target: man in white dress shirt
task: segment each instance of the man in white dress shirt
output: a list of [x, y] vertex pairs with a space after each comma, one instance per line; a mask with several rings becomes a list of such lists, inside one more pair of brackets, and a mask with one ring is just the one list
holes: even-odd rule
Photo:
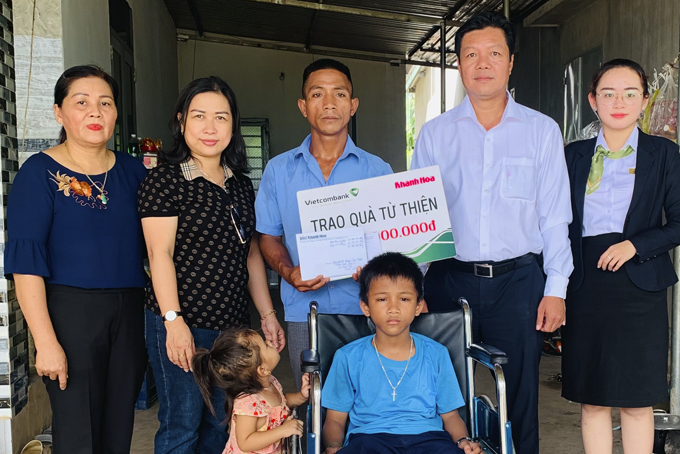
[[425, 277], [425, 297], [430, 311], [451, 310], [458, 297], [467, 297], [473, 312], [474, 340], [494, 345], [507, 353], [509, 360], [504, 369], [507, 381], [509, 416], [512, 426], [514, 444], [519, 454], [535, 454], [539, 453], [538, 434], [538, 381], [543, 332], [552, 332], [565, 322], [565, 298], [568, 279], [573, 267], [567, 228], [572, 219], [569, 184], [561, 133], [556, 123], [546, 116], [516, 103], [506, 90], [514, 59], [515, 33], [513, 25], [502, 16], [489, 12], [471, 18], [456, 33], [455, 42], [459, 69], [467, 94], [462, 104], [425, 124], [418, 137], [411, 168], [440, 165], [457, 252], [457, 258], [432, 263]]

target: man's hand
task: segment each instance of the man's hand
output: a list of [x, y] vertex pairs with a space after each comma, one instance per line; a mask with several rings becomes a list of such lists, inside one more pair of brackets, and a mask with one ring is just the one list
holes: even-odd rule
[[536, 329], [545, 332], [554, 332], [559, 327], [566, 324], [566, 311], [564, 299], [562, 298], [551, 296], [544, 296], [539, 305], [536, 323]]
[[305, 292], [317, 290], [327, 284], [330, 280], [330, 278], [326, 278], [321, 275], [306, 281], [302, 280], [301, 275], [300, 266], [296, 266], [289, 269], [289, 271], [283, 276], [286, 281], [297, 290], [300, 292]]
[[465, 454], [481, 454], [482, 450], [480, 444], [478, 443], [471, 442], [467, 440], [462, 440], [458, 445], [459, 448], [464, 451]]
[[333, 443], [331, 444], [334, 445], [334, 446], [330, 446], [326, 448], [323, 454], [334, 454], [338, 452], [342, 447], [340, 446], [335, 446], [337, 444]]
[[637, 252], [635, 246], [628, 240], [612, 245], [603, 253], [598, 262], [597, 267], [603, 270], [616, 271], [635, 255]]

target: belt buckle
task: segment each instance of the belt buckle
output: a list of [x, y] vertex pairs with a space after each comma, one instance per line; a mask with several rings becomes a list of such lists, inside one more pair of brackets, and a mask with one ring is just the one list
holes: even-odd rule
[[[476, 264], [475, 262], [474, 267], [474, 275], [478, 277], [489, 278], [493, 278], [493, 266], [489, 264]], [[480, 271], [480, 270], [485, 270], [481, 272]]]

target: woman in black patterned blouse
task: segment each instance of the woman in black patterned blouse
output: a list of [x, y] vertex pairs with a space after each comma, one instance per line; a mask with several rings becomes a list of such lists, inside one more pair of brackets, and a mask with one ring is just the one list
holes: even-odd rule
[[275, 316], [268, 290], [266, 275], [255, 232], [254, 192], [251, 180], [245, 174], [247, 167], [245, 144], [240, 132], [240, 118], [234, 93], [224, 81], [216, 77], [193, 80], [180, 94], [171, 126], [175, 142], [171, 151], [161, 156], [162, 164], [150, 172], [140, 188], [138, 205], [149, 256], [152, 280], [147, 288], [146, 315], [147, 348], [156, 381], [160, 406], [158, 415], [160, 426], [155, 438], [155, 453], [222, 452], [228, 437], [225, 425], [219, 424], [225, 420], [223, 391], [215, 390], [213, 407], [219, 412], [215, 417], [205, 407], [199, 390], [190, 371], [191, 359], [197, 347], [210, 348], [220, 331], [231, 326], [248, 326], [250, 318], [247, 305], [247, 291], [261, 315], [264, 335], [280, 351], [285, 345], [284, 334]]

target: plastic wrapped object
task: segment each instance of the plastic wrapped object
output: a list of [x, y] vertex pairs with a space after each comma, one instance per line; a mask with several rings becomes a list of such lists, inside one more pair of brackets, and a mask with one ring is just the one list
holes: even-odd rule
[[581, 140], [584, 140], [596, 137], [598, 135], [601, 128], [601, 124], [599, 120], [595, 120], [586, 126], [581, 130], [577, 134], [572, 141], [565, 143], [565, 145], [569, 143]]
[[678, 114], [678, 68], [670, 64], [665, 64], [660, 75], [663, 79], [659, 89], [650, 101], [650, 105], [649, 134], [660, 136], [676, 141], [677, 140]]
[[662, 84], [664, 80], [658, 73], [655, 68], [653, 79], [649, 82], [648, 86], [649, 94], [649, 101], [643, 112], [643, 116], [642, 120], [639, 125], [641, 130], [649, 135], [651, 114], [651, 109], [654, 104], [659, 93], [660, 80]]

